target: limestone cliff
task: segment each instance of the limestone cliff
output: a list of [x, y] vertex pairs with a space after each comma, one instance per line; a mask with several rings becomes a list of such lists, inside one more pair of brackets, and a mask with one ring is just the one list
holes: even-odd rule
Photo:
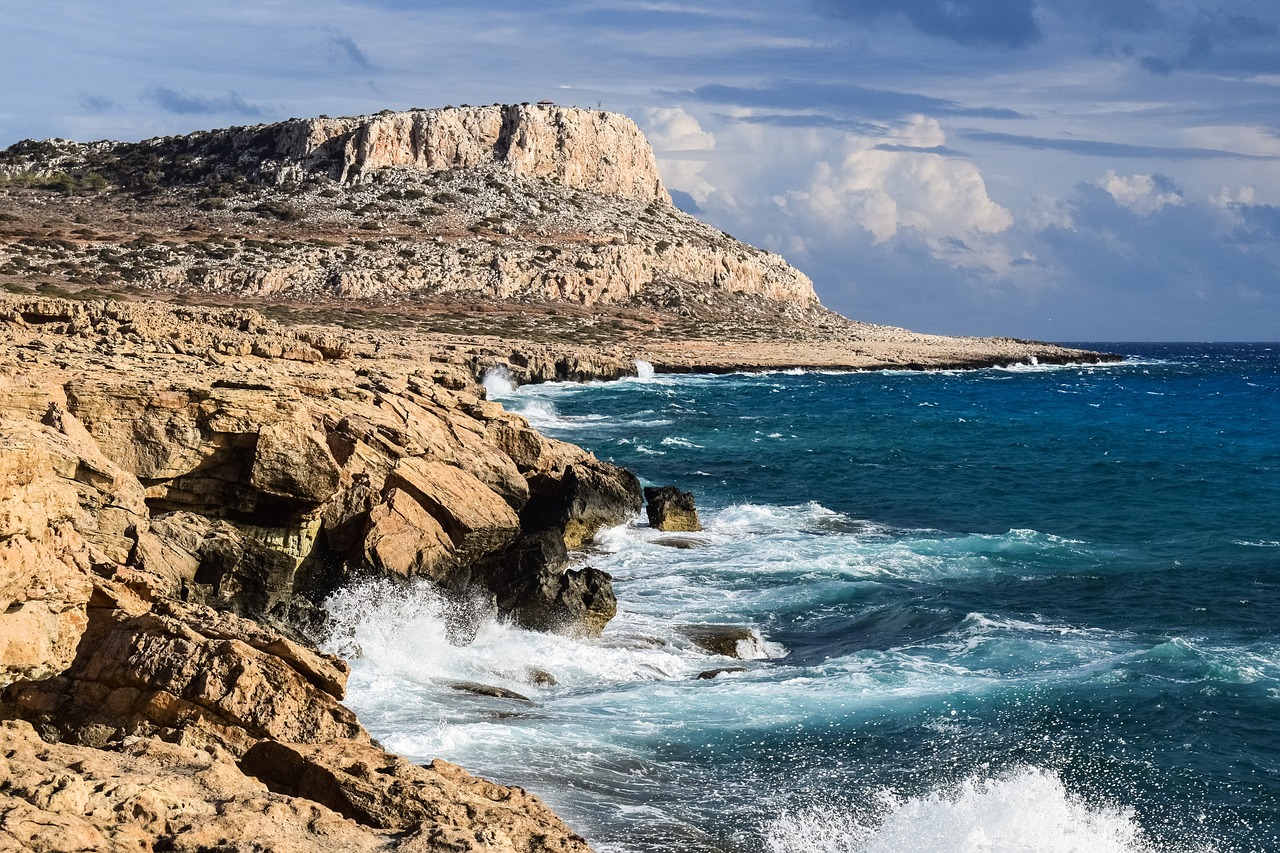
[[[675, 208], [663, 187], [650, 146], [631, 120], [618, 114], [550, 105], [514, 105], [389, 112], [363, 117], [302, 119], [130, 143], [27, 142], [0, 153], [10, 187], [59, 187], [76, 195], [66, 203], [88, 227], [42, 235], [25, 226], [8, 242], [0, 232], [0, 276], [46, 274], [93, 280], [100, 286], [213, 292], [231, 295], [397, 299], [458, 295], [484, 299], [566, 300], [585, 305], [659, 302], [655, 294], [676, 286], [712, 299], [733, 293], [784, 306], [817, 306], [811, 281], [779, 257], [736, 240]], [[12, 221], [44, 226], [48, 192], [8, 190]]]
[[276, 143], [261, 168], [274, 170], [277, 180], [298, 179], [319, 169], [340, 181], [352, 181], [382, 168], [405, 167], [431, 172], [502, 164], [513, 175], [541, 179], [553, 178], [566, 187], [640, 201], [671, 203], [661, 180], [651, 148], [632, 121], [620, 114], [552, 105], [522, 104], [418, 110], [348, 118], [293, 119], [270, 128]]

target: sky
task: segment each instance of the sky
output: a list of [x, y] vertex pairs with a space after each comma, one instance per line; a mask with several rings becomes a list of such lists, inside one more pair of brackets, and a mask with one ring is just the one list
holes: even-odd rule
[[542, 100], [617, 111], [630, 115], [652, 140], [665, 181], [679, 205], [741, 239], [781, 253], [812, 278], [823, 304], [856, 319], [945, 334], [1001, 335], [1057, 341], [1280, 340], [1280, 4], [1272, 0], [708, 0], [572, 1], [265, 0], [200, 5], [130, 0], [61, 0], [49, 4], [7, 3], [0, 108], [0, 147], [26, 138], [133, 139], [315, 115], [358, 115], [390, 109]]

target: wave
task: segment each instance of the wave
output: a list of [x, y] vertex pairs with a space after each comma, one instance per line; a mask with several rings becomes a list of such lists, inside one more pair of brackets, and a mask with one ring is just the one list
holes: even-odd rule
[[486, 371], [481, 381], [489, 399], [500, 399], [512, 396], [517, 391], [517, 384], [506, 367], [498, 366]]
[[[817, 807], [776, 817], [763, 828], [767, 853], [1022, 853], [1154, 853], [1155, 848], [1135, 820], [1132, 811], [1124, 807], [1090, 804], [1068, 791], [1056, 773], [1032, 767], [1024, 767], [993, 777], [974, 776], [953, 787], [906, 799], [885, 791], [860, 808], [837, 810]], [[1191, 849], [1206, 851], [1212, 848], [1196, 847]]]

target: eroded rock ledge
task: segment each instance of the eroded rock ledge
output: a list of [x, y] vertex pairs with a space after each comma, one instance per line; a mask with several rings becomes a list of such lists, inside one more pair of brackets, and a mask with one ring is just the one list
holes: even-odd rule
[[571, 445], [547, 439], [484, 396], [467, 369], [405, 348], [378, 357], [342, 335], [277, 327], [251, 311], [181, 310], [149, 305], [11, 299], [0, 303], [0, 704], [11, 722], [0, 728], [0, 845], [40, 850], [247, 849], [269, 836], [278, 850], [585, 851], [588, 846], [537, 800], [521, 791], [478, 780], [444, 762], [418, 768], [382, 751], [342, 702], [348, 669], [342, 660], [318, 652], [306, 638], [324, 619], [317, 603], [339, 585], [364, 575], [429, 578], [485, 619], [496, 613], [545, 629], [597, 634], [613, 611], [608, 575], [589, 568], [567, 571], [563, 552], [640, 509], [636, 478]]

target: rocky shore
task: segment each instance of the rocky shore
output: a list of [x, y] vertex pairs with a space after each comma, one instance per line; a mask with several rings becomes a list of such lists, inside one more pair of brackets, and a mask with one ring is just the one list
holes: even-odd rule
[[341, 701], [348, 667], [312, 645], [325, 626], [318, 602], [353, 576], [429, 577], [459, 601], [459, 643], [480, 619], [502, 616], [542, 629], [597, 634], [615, 607], [607, 574], [567, 567], [566, 551], [640, 510], [636, 478], [570, 445], [546, 439], [484, 396], [464, 365], [429, 359], [411, 347], [378, 354], [343, 337], [281, 327], [245, 310], [176, 310], [162, 306], [10, 299], [0, 302], [0, 676], [4, 714], [0, 846], [39, 850], [248, 849], [269, 836], [275, 849], [586, 850], [586, 844], [529, 794], [476, 779], [443, 762], [418, 768], [382, 751]]
[[[610, 576], [570, 557], [602, 528], [630, 521], [643, 505], [637, 477], [574, 446], [547, 438], [485, 396], [480, 380], [494, 370], [519, 383], [619, 378], [646, 363], [661, 372], [815, 369], [917, 369], [1104, 360], [1109, 356], [1021, 340], [934, 337], [850, 320], [821, 307], [807, 278], [779, 257], [744, 244], [673, 207], [647, 143], [627, 118], [551, 105], [508, 105], [310, 119], [128, 143], [24, 142], [0, 153], [0, 335], [0, 850], [228, 850], [588, 851], [588, 844], [531, 794], [481, 779], [441, 760], [419, 767], [383, 750], [342, 702], [349, 666], [317, 648], [326, 631], [325, 597], [358, 579], [428, 580], [450, 601], [452, 642], [465, 645], [484, 620], [503, 619], [533, 630], [596, 637], [616, 611]], [[693, 496], [671, 489], [650, 495], [654, 526], [697, 531]], [[736, 648], [750, 637], [712, 636], [694, 625], [695, 641]]]

